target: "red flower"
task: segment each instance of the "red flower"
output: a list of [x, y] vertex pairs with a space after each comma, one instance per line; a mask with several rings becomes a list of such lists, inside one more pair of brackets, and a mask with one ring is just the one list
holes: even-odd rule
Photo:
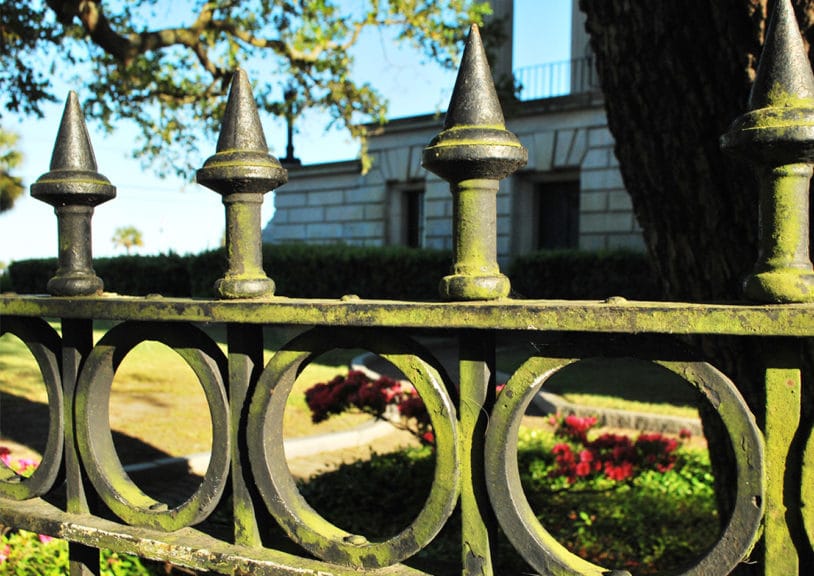
[[579, 417], [575, 415], [570, 415], [563, 419], [559, 424], [555, 432], [556, 435], [583, 443], [587, 441], [587, 432], [597, 424], [597, 417]]
[[574, 469], [577, 476], [581, 477], [585, 477], [591, 474], [593, 468], [590, 462], [581, 461], [575, 465]]
[[633, 465], [631, 461], [626, 461], [616, 464], [609, 461], [605, 463], [604, 471], [606, 476], [612, 480], [621, 481], [627, 480], [633, 476]]

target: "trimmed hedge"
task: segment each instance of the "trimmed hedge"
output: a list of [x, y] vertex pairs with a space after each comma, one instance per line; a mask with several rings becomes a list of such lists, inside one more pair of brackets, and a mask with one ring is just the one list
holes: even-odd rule
[[[419, 250], [402, 247], [362, 247], [342, 245], [266, 244], [263, 248], [264, 269], [276, 284], [275, 294], [291, 297], [318, 298], [338, 298], [352, 293], [362, 298], [429, 300], [437, 299], [439, 279], [449, 271], [451, 259], [450, 252], [433, 250]], [[226, 267], [226, 257], [223, 248], [191, 257], [189, 263], [192, 296], [212, 296], [214, 280], [221, 277]]]
[[[166, 255], [142, 256], [134, 255], [111, 258], [98, 258], [93, 260], [93, 267], [97, 275], [103, 279], [106, 292], [137, 296], [143, 296], [149, 294], [161, 294], [165, 296], [190, 296], [190, 282], [186, 259], [176, 254], [171, 253]], [[9, 265], [8, 272], [12, 291], [19, 293], [45, 293], [48, 280], [53, 276], [57, 268], [57, 259], [34, 259], [14, 262]]]
[[[263, 261], [268, 275], [276, 282], [276, 295], [309, 298], [336, 298], [350, 294], [369, 299], [438, 300], [438, 281], [449, 273], [451, 258], [450, 252], [399, 247], [361, 247], [342, 245], [275, 244], [263, 246]], [[623, 296], [630, 299], [659, 299], [660, 295], [655, 279], [644, 254], [622, 251], [598, 253], [567, 251], [533, 253], [516, 258], [508, 269], [514, 297], [540, 299], [604, 299], [611, 296]], [[214, 281], [223, 275], [226, 265], [225, 250], [219, 249], [195, 255], [126, 256], [94, 259], [94, 268], [105, 283], [105, 291], [136, 296], [154, 294], [181, 297], [212, 297]], [[8, 289], [21, 293], [44, 293], [49, 278], [54, 274], [57, 262], [53, 259], [14, 261], [7, 271]]]
[[624, 250], [597, 252], [564, 251], [543, 251], [517, 257], [511, 264], [508, 271], [516, 298], [546, 299], [603, 300], [616, 295], [637, 300], [658, 300], [662, 299], [656, 276], [649, 263], [646, 254]]
[[[355, 294], [363, 298], [430, 300], [437, 299], [438, 280], [448, 273], [451, 257], [448, 251], [418, 250], [401, 247], [361, 247], [338, 245], [281, 244], [263, 246], [264, 265], [269, 276], [275, 280], [277, 294], [290, 297], [337, 298], [347, 294]], [[212, 297], [214, 281], [223, 275], [226, 268], [226, 257], [223, 248], [195, 255], [181, 256], [174, 254], [151, 256], [127, 256], [95, 259], [93, 265], [96, 272], [104, 281], [106, 291], [135, 296], [154, 294], [182, 297]], [[48, 280], [53, 276], [57, 266], [56, 259], [37, 259], [13, 262], [8, 268], [9, 289], [19, 293], [45, 293]]]
[[11, 280], [9, 274], [5, 273], [4, 271], [0, 271], [0, 293], [7, 292], [11, 292], [12, 288]]
[[48, 280], [53, 276], [57, 267], [57, 261], [54, 257], [47, 259], [33, 259], [14, 261], [8, 266], [7, 271], [9, 290], [21, 294], [45, 294]]

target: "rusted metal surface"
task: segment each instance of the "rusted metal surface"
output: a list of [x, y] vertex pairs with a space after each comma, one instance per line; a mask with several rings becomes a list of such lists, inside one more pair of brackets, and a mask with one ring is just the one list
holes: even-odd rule
[[792, 6], [789, 2], [779, 1], [776, 6], [749, 101], [750, 111], [736, 120], [728, 133], [722, 137], [722, 147], [736, 155], [752, 159], [761, 185], [759, 191], [759, 252], [754, 271], [745, 281], [745, 295], [752, 300], [764, 302], [814, 302], [814, 273], [809, 253], [809, 185], [812, 174], [811, 162], [814, 158], [814, 75], [807, 57]]
[[[516, 444], [520, 422], [534, 396], [558, 371], [579, 359], [597, 354], [596, 350], [576, 348], [574, 358], [531, 357], [513, 375], [500, 394], [492, 414], [486, 441], [486, 476], [491, 500], [502, 526], [517, 549], [529, 563], [543, 574], [605, 575], [607, 568], [596, 566], [578, 557], [558, 543], [538, 521], [524, 496], [518, 471], [516, 450], [506, 448]], [[747, 405], [733, 383], [713, 367], [703, 362], [654, 360], [679, 375], [698, 390], [716, 410], [733, 442], [737, 471], [737, 498], [735, 508], [725, 530], [714, 547], [704, 556], [695, 560], [690, 567], [679, 573], [683, 575], [728, 574], [750, 551], [762, 517], [764, 496], [763, 474], [764, 469], [762, 436]], [[661, 349], [660, 358], [680, 355], [684, 352]], [[607, 357], [609, 351], [603, 347], [602, 354]]]
[[[430, 362], [431, 354], [411, 340], [380, 331], [341, 331], [330, 329], [316, 329], [294, 339], [275, 354], [261, 376], [250, 407], [246, 424], [247, 443], [254, 480], [266, 505], [290, 538], [319, 558], [351, 567], [369, 569], [389, 566], [410, 557], [427, 545], [442, 528], [454, 509], [457, 500], [460, 482], [457, 426], [454, 408], [447, 392], [448, 385], [439, 373], [436, 362]], [[284, 452], [282, 422], [287, 400], [297, 376], [310, 360], [338, 346], [365, 349], [379, 355], [404, 373], [425, 401], [433, 426], [436, 442], [436, 467], [432, 487], [424, 507], [412, 523], [398, 534], [384, 541], [371, 542], [362, 535], [348, 533], [321, 517], [300, 494], [287, 465]]]
[[[123, 323], [112, 328], [95, 346], [85, 361], [77, 387], [74, 407], [77, 444], [88, 478], [109, 509], [126, 523], [169, 531], [199, 523], [210, 515], [225, 490], [230, 463], [230, 447], [229, 410], [223, 378], [226, 368], [226, 359], [214, 341], [198, 329], [188, 325], [175, 325], [168, 331], [165, 324]], [[205, 475], [198, 489], [182, 504], [173, 508], [145, 494], [129, 477], [122, 466], [112, 439], [109, 415], [110, 395], [113, 378], [119, 363], [134, 347], [145, 341], [159, 342], [175, 350], [193, 370], [202, 387], [209, 409], [213, 436], [210, 461]]]
[[[767, 167], [761, 193], [761, 254], [746, 295], [765, 304], [729, 303], [706, 304], [630, 302], [616, 297], [602, 302], [527, 301], [507, 299], [509, 284], [495, 260], [494, 198], [498, 180], [524, 164], [526, 151], [504, 127], [475, 28], [470, 36], [446, 126], [425, 150], [424, 165], [450, 182], [454, 201], [455, 254], [451, 274], [441, 281], [442, 302], [402, 302], [353, 299], [321, 300], [276, 297], [260, 260], [259, 212], [263, 194], [285, 182], [286, 173], [269, 154], [245, 74], [236, 72], [217, 152], [198, 173], [198, 180], [221, 194], [226, 205], [228, 268], [214, 299], [135, 298], [104, 293], [91, 267], [90, 218], [93, 206], [113, 196], [114, 187], [98, 173], [75, 96], [70, 96], [50, 171], [34, 186], [36, 196], [56, 206], [60, 230], [60, 269], [46, 288], [51, 296], [0, 295], [0, 334], [16, 334], [35, 356], [48, 392], [50, 427], [42, 463], [33, 477], [24, 480], [0, 464], [0, 516], [2, 523], [68, 539], [74, 574], [97, 574], [100, 547], [223, 574], [289, 575], [420, 574], [404, 564], [426, 548], [459, 504], [462, 514], [461, 571], [464, 576], [491, 575], [498, 524], [519, 554], [542, 574], [624, 575], [625, 571], [592, 565], [560, 545], [532, 513], [518, 480], [516, 431], [526, 407], [548, 378], [573, 361], [593, 356], [636, 356], [678, 374], [719, 415], [735, 456], [736, 507], [723, 533], [704, 555], [692, 560], [680, 574], [729, 574], [761, 536], [765, 558], [759, 568], [765, 576], [800, 576], [812, 553], [814, 453], [806, 378], [798, 350], [814, 336], [806, 186], [811, 173], [810, 116], [814, 85], [799, 59], [788, 0], [781, 0], [749, 113], [735, 124], [723, 144]], [[304, 500], [286, 464], [282, 431], [283, 412], [297, 374], [320, 353], [336, 348], [363, 348], [388, 360], [411, 378], [429, 409], [437, 442], [435, 473], [426, 503], [411, 524], [391, 538], [372, 540], [329, 523]], [[147, 495], [125, 471], [111, 439], [108, 408], [113, 373], [127, 353], [146, 339], [161, 342], [176, 351], [195, 373], [205, 396], [213, 431], [211, 461], [201, 486], [178, 506], [159, 495]], [[717, 368], [674, 344], [675, 337], [690, 335], [752, 338], [762, 341], [767, 415], [758, 423], [734, 384]], [[553, 342], [530, 354], [495, 397], [496, 336], [505, 332]], [[433, 352], [411, 338], [412, 331], [456, 337], [458, 378], [452, 381]], [[263, 366], [263, 326], [282, 325], [300, 329]], [[226, 326], [228, 358], [197, 324]], [[124, 321], [93, 344], [94, 321]], [[61, 337], [44, 319], [61, 319]], [[272, 526], [283, 527], [280, 536], [271, 536]]]

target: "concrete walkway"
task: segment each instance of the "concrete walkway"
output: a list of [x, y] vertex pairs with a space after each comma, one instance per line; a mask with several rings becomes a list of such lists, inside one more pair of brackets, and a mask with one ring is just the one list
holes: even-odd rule
[[[394, 429], [392, 425], [383, 421], [372, 420], [361, 425], [351, 429], [339, 432], [284, 439], [286, 458], [291, 459], [309, 457], [320, 453], [364, 446], [377, 439], [393, 433]], [[182, 457], [169, 457], [149, 462], [128, 465], [123, 468], [129, 473], [137, 473], [164, 466], [177, 466], [185, 463], [191, 473], [203, 476], [206, 472], [210, 457], [210, 452], [203, 452]]]

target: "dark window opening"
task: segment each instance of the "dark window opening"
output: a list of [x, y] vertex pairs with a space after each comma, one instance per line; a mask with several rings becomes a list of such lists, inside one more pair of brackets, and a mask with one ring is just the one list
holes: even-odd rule
[[536, 187], [537, 213], [537, 249], [565, 249], [578, 247], [579, 237], [579, 181], [575, 180], [538, 183]]
[[402, 197], [403, 201], [403, 241], [406, 246], [417, 248], [423, 246], [424, 226], [424, 189], [409, 189], [403, 191]]

